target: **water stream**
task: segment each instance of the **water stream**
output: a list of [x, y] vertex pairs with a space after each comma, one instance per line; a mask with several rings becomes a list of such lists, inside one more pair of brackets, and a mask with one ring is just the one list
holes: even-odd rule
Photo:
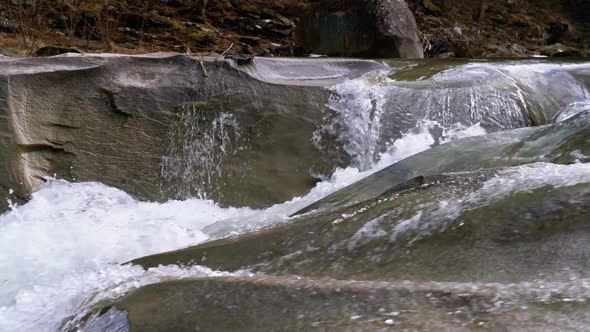
[[[291, 220], [288, 216], [316, 201], [405, 158], [449, 141], [536, 124], [542, 119], [547, 123], [566, 120], [587, 109], [590, 97], [587, 86], [572, 75], [571, 71], [590, 76], [589, 66], [576, 64], [499, 64], [473, 63], [448, 69], [431, 77], [421, 76], [411, 80], [402, 80], [387, 72], [379, 71], [326, 88], [332, 93], [327, 106], [330, 111], [318, 126], [313, 138], [318, 149], [329, 149], [328, 140], [336, 141], [351, 159], [350, 166], [337, 170], [315, 186], [307, 195], [264, 209], [222, 207], [208, 199], [207, 191], [216, 189], [211, 177], [223, 177], [219, 164], [231, 146], [239, 145], [240, 125], [230, 113], [221, 113], [217, 118], [207, 118], [214, 124], [206, 129], [195, 106], [187, 105], [176, 128], [171, 133], [171, 140], [183, 142], [181, 150], [170, 149], [162, 162], [163, 173], [168, 176], [167, 188], [174, 188], [178, 199], [163, 203], [141, 202], [122, 191], [99, 183], [74, 183], [52, 178], [23, 206], [15, 206], [0, 219], [0, 331], [56, 331], [84, 316], [91, 306], [105, 299], [115, 298], [134, 288], [162, 281], [203, 276], [249, 275], [247, 271], [213, 271], [204, 267], [163, 266], [146, 270], [138, 266], [121, 264], [140, 257], [187, 247], [213, 239], [238, 234]], [[558, 169], [525, 169], [515, 172], [506, 171], [511, 190], [528, 191], [548, 185], [557, 186], [566, 181], [568, 185], [590, 182], [589, 168], [577, 165]], [[506, 182], [490, 180], [477, 195], [496, 198], [507, 190]], [[419, 216], [402, 222], [396, 231], [424, 227]], [[381, 234], [370, 222], [356, 240]], [[587, 282], [567, 281], [589, 294]], [[533, 285], [526, 292], [533, 293], [543, 286]], [[421, 215], [435, 213], [427, 205]], [[541, 179], [534, 175], [544, 171], [548, 176]], [[525, 284], [512, 287], [521, 289]]]

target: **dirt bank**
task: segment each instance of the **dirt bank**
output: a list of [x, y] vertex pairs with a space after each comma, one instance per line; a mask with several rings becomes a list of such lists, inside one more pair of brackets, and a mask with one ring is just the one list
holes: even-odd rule
[[[44, 46], [73, 47], [86, 52], [101, 52], [138, 53], [161, 51], [189, 52], [196, 54], [242, 53], [260, 55], [307, 55], [300, 52], [294, 42], [295, 27], [300, 23], [298, 16], [313, 0], [145, 0], [141, 1], [121, 0], [32, 0], [23, 5], [15, 5], [18, 1], [5, 1], [0, 4], [0, 53], [11, 55], [27, 55]], [[409, 4], [416, 17], [427, 56], [488, 57], [506, 57], [539, 55], [560, 56], [588, 56], [590, 48], [590, 24], [586, 18], [590, 15], [590, 0], [410, 0]], [[59, 50], [45, 50], [46, 55]]]

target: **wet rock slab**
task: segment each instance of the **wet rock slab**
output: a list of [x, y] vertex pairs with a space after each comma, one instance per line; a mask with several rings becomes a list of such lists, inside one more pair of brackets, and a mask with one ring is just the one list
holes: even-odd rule
[[[191, 248], [137, 259], [132, 262], [147, 267], [172, 264], [189, 265], [204, 265], [214, 269], [229, 271], [247, 268], [258, 272], [360, 280], [384, 280], [514, 282], [532, 281], [540, 275], [547, 277], [559, 276], [563, 269], [569, 269], [577, 275], [588, 276], [588, 257], [590, 250], [585, 242], [589, 235], [590, 191], [590, 178], [581, 174], [568, 180], [575, 184], [564, 183], [551, 190], [552, 183], [540, 181], [529, 189], [515, 179], [523, 173], [548, 172], [568, 172], [567, 168], [552, 169], [543, 163], [530, 168], [521, 168], [447, 175], [414, 180], [404, 188], [396, 188], [374, 200], [335, 211], [300, 217], [288, 224], [237, 237], [214, 241]], [[573, 172], [588, 172], [589, 168], [583, 167]]]
[[[209, 174], [218, 190], [208, 196], [221, 204], [260, 207], [284, 201], [307, 192], [316, 181], [308, 171], [314, 162], [318, 169], [330, 169], [336, 165], [325, 161], [311, 142], [315, 123], [321, 119], [327, 95], [322, 86], [339, 82], [385, 66], [372, 61], [352, 60], [293, 61], [257, 58], [250, 66], [238, 66], [235, 61], [218, 58], [199, 59], [179, 54], [165, 53], [139, 56], [103, 55], [71, 55], [35, 59], [3, 58], [0, 67], [0, 186], [14, 189], [17, 196], [26, 198], [44, 182], [47, 175], [74, 181], [97, 181], [123, 190], [143, 200], [164, 200], [172, 198], [185, 198], [184, 193], [168, 192], [161, 178], [161, 160], [176, 142], [170, 141], [170, 131], [182, 116], [183, 105], [197, 102], [214, 114], [233, 113], [243, 125], [241, 143], [249, 148], [233, 151], [218, 168], [228, 174], [237, 168], [257, 170], [239, 173], [238, 180], [227, 185]], [[285, 123], [297, 123], [298, 135], [281, 138]], [[288, 183], [260, 191], [263, 186]]]
[[[319, 280], [295, 277], [275, 277], [258, 275], [251, 277], [240, 277], [193, 279], [160, 283], [139, 289], [110, 305], [105, 306], [85, 324], [83, 330], [91, 332], [106, 331], [263, 331], [373, 331], [410, 330], [422, 331], [433, 330], [474, 331], [528, 330], [539, 328], [544, 331], [565, 326], [578, 329], [589, 319], [587, 304], [580, 302], [568, 304], [568, 296], [579, 296], [557, 284], [553, 285], [552, 306], [546, 305], [542, 299], [548, 292], [539, 285], [514, 284], [510, 285], [484, 284], [343, 281], [328, 279]], [[567, 319], [574, 314], [575, 319]]]
[[[533, 280], [536, 276], [557, 274], [565, 268], [570, 268], [582, 275], [587, 275], [588, 246], [584, 244], [588, 234], [590, 168], [579, 159], [581, 155], [590, 155], [590, 112], [583, 112], [565, 121], [542, 127], [520, 129], [458, 140], [428, 150], [395, 164], [328, 197], [329, 205], [314, 204], [307, 212], [285, 223], [256, 232], [210, 242], [192, 248], [140, 258], [132, 262], [147, 267], [172, 264], [190, 265], [196, 264], [227, 271], [247, 268], [266, 273], [371, 280], [416, 280], [510, 282]], [[220, 223], [208, 226], [204, 231], [211, 235], [232, 233], [226, 224]]]

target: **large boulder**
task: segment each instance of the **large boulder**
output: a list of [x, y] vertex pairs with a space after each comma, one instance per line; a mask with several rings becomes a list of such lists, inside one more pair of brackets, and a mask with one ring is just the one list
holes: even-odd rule
[[307, 52], [325, 54], [335, 56], [399, 57], [404, 58], [423, 58], [423, 49], [418, 36], [418, 31], [415, 19], [405, 0], [363, 0], [359, 1], [343, 0], [326, 0], [310, 6], [302, 16], [296, 35], [296, 44]]
[[[309, 169], [317, 169], [319, 173], [329, 173], [333, 166], [312, 143], [312, 135], [322, 118], [329, 93], [322, 87], [386, 66], [370, 61], [325, 60], [319, 61], [259, 59], [249, 66], [238, 66], [234, 61], [217, 58], [199, 59], [179, 54], [170, 53], [138, 56], [92, 55], [75, 55], [30, 59], [3, 58], [0, 62], [0, 198], [4, 203], [11, 188], [14, 196], [25, 199], [51, 176], [74, 181], [97, 181], [124, 190], [139, 199], [157, 201], [175, 198], [181, 199], [201, 195], [225, 205], [262, 207], [285, 201], [308, 192], [316, 182]], [[233, 181], [220, 181], [229, 177]]]

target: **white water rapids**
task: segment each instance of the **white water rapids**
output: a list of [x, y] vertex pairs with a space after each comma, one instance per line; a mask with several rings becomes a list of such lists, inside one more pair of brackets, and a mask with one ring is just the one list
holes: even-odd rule
[[[210, 225], [211, 232], [220, 233], [212, 225], [218, 223], [223, 226], [238, 224], [242, 227], [256, 228], [264, 225], [286, 221], [289, 215], [325, 196], [368, 175], [412, 154], [428, 149], [435, 142], [428, 132], [428, 128], [424, 127], [397, 140], [387, 154], [382, 155], [381, 161], [364, 173], [352, 167], [336, 171], [329, 180], [321, 182], [307, 195], [261, 211], [247, 208], [221, 208], [211, 201], [196, 199], [158, 203], [139, 202], [120, 190], [98, 183], [71, 183], [61, 180], [51, 180], [38, 191], [28, 203], [0, 216], [0, 284], [0, 331], [50, 331], [58, 329], [64, 319], [77, 313], [91, 303], [84, 302], [94, 294], [110, 290], [100, 297], [120, 295], [130, 288], [156, 282], [167, 277], [191, 277], [213, 274], [206, 268], [192, 268], [166, 267], [144, 271], [141, 267], [120, 264], [143, 256], [191, 246], [210, 239], [204, 228]], [[458, 131], [451, 131], [449, 136], [456, 137], [486, 133], [478, 125]]]
[[[437, 126], [443, 129], [442, 137], [447, 140], [485, 134], [485, 130], [478, 124], [470, 125], [451, 124], [445, 127], [434, 121], [425, 119], [415, 128], [390, 143], [386, 152], [378, 153], [376, 149], [380, 128], [350, 127], [360, 135], [348, 139], [347, 153], [357, 153], [358, 167], [339, 169], [328, 179], [317, 184], [308, 195], [262, 210], [246, 208], [222, 208], [212, 201], [196, 199], [155, 203], [137, 201], [124, 192], [99, 183], [71, 183], [61, 180], [52, 179], [33, 195], [32, 200], [23, 206], [13, 206], [11, 210], [0, 217], [0, 332], [33, 331], [56, 331], [67, 321], [102, 299], [120, 296], [130, 289], [172, 278], [227, 275], [227, 272], [215, 272], [202, 267], [185, 268], [176, 266], [158, 267], [147, 271], [137, 266], [119, 264], [144, 256], [187, 247], [215, 238], [287, 221], [289, 215], [327, 195], [402, 159], [431, 147], [436, 141], [430, 130]], [[381, 109], [372, 115], [368, 113], [375, 103], [352, 100], [349, 105], [362, 112], [349, 115], [347, 119], [358, 119], [353, 125], [366, 124], [368, 117], [380, 116]], [[365, 88], [359, 96], [375, 98], [374, 93]], [[350, 90], [352, 85], [344, 83], [341, 88]], [[375, 154], [379, 154], [374, 163], [369, 161]]]

